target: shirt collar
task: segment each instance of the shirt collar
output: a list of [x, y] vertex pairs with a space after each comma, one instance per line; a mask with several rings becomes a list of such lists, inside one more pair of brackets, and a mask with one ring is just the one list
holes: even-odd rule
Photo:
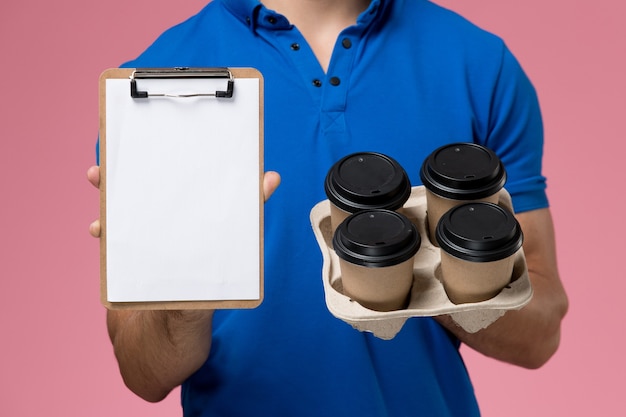
[[[264, 7], [259, 0], [221, 0], [225, 7], [235, 16], [253, 30], [258, 26], [259, 10]], [[394, 0], [372, 0], [369, 6], [359, 17], [357, 23], [367, 25], [381, 17], [389, 6]], [[268, 11], [266, 10], [262, 14], [267, 16]]]
[[259, 0], [221, 0], [225, 7], [236, 17], [250, 27], [254, 29], [257, 13], [258, 15], [258, 9], [262, 7], [262, 6]]
[[380, 18], [384, 14], [385, 10], [389, 5], [393, 1], [385, 0], [372, 0], [368, 8], [359, 16], [357, 20], [357, 24], [367, 25]]

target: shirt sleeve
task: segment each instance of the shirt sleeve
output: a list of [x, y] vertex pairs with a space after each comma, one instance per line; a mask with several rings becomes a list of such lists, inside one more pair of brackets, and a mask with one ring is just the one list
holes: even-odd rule
[[505, 187], [511, 195], [516, 212], [520, 212], [547, 207], [549, 205], [546, 193], [546, 179], [542, 173], [542, 165], [544, 138], [542, 117], [536, 91], [515, 57], [503, 43], [500, 69], [493, 93], [489, 118], [488, 134], [484, 145], [492, 149], [501, 159], [507, 171], [508, 178]]

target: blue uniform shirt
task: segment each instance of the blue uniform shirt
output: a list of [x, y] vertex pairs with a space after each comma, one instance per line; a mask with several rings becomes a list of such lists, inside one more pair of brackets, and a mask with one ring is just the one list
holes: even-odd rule
[[[373, 0], [354, 26], [345, 29], [338, 37], [328, 70], [325, 74], [301, 34], [286, 18], [267, 9], [255, 0], [214, 0], [195, 16], [167, 31], [137, 59], [124, 65], [129, 67], [206, 66], [255, 67], [263, 74], [265, 85], [265, 169], [281, 172], [282, 184], [265, 206], [265, 301], [255, 310], [218, 311], [215, 315], [211, 353], [205, 365], [182, 385], [182, 399], [185, 416], [456, 416], [471, 417], [479, 413], [471, 384], [458, 349], [458, 341], [430, 318], [411, 318], [393, 340], [385, 341], [356, 330], [331, 315], [326, 308], [321, 278], [321, 256], [308, 219], [311, 208], [325, 197], [322, 180], [333, 163], [351, 152], [377, 151], [395, 158], [407, 171], [413, 185], [419, 185], [419, 167], [429, 152], [446, 143], [469, 140], [488, 146], [500, 156], [510, 176], [506, 185], [519, 212], [547, 206], [544, 178], [541, 174], [542, 124], [535, 91], [518, 64], [500, 39], [483, 31], [457, 15], [425, 0]], [[207, 165], [215, 156], [206, 154]]]

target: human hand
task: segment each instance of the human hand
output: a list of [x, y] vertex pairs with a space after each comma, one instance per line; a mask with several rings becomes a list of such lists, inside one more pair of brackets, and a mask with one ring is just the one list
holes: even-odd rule
[[274, 171], [268, 171], [264, 173], [263, 183], [264, 197], [264, 201], [267, 201], [280, 184], [281, 180], [280, 174]]
[[[87, 177], [89, 181], [94, 187], [99, 188], [100, 180], [100, 166], [93, 166], [88, 169], [87, 173]], [[96, 238], [100, 236], [100, 220], [98, 219], [94, 221], [89, 225], [89, 232], [92, 236]]]
[[[263, 182], [264, 200], [267, 201], [279, 185], [280, 185], [281, 179], [280, 175], [274, 171], [269, 171], [264, 174]], [[100, 182], [100, 166], [91, 166], [87, 172], [87, 177], [89, 181], [94, 187], [99, 188]], [[94, 237], [100, 237], [100, 219], [93, 221], [89, 226], [89, 233]]]

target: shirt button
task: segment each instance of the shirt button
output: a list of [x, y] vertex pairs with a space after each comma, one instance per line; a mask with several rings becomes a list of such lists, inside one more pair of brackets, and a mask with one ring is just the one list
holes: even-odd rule
[[277, 20], [274, 16], [269, 16], [267, 19], [268, 22], [273, 25], [276, 24]]
[[317, 87], [321, 87], [322, 83], [319, 79], [314, 79], [312, 82], [313, 86]]
[[350, 39], [349, 38], [345, 38], [342, 40], [342, 44], [345, 49], [347, 49], [351, 48], [352, 44]]
[[295, 43], [291, 44], [291, 49], [295, 51], [298, 51], [300, 49], [300, 45], [298, 43]]
[[340, 83], [340, 79], [337, 77], [333, 77], [329, 79], [330, 83], [330, 84], [334, 86], [338, 86]]

